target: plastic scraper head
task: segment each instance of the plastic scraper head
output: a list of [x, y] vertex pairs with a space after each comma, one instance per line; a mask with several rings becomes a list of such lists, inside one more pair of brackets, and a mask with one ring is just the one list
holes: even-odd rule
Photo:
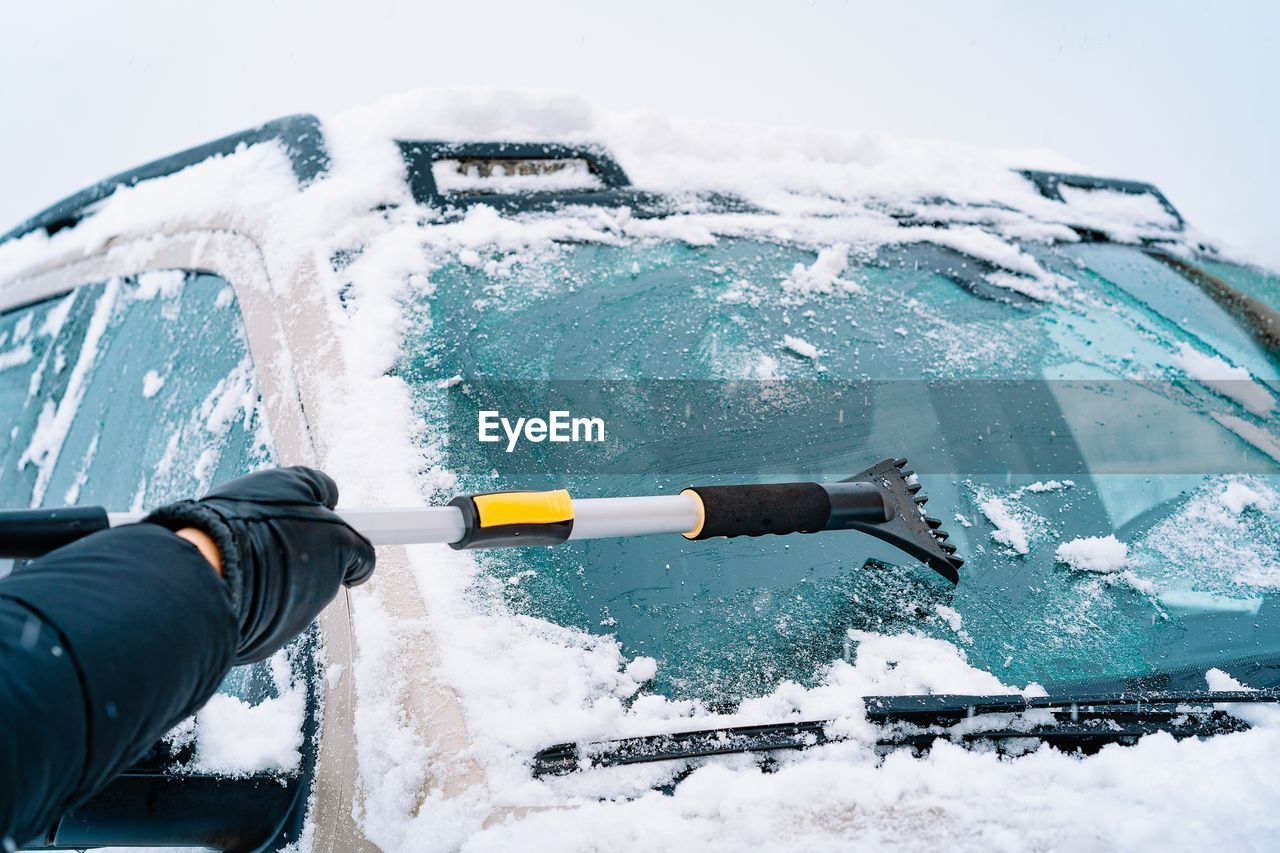
[[925, 515], [924, 506], [928, 499], [915, 479], [914, 472], [907, 468], [907, 459], [886, 459], [842, 481], [848, 483], [870, 483], [879, 487], [887, 503], [885, 515], [890, 516], [886, 521], [873, 522], [851, 518], [843, 526], [861, 531], [881, 539], [915, 557], [954, 584], [959, 582], [958, 571], [964, 561], [956, 555], [957, 548], [947, 542], [949, 535], [941, 526], [941, 520]]

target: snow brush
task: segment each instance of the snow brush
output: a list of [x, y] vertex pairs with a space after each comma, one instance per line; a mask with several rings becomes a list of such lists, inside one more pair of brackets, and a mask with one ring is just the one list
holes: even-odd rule
[[[775, 535], [852, 529], [880, 538], [925, 564], [954, 584], [962, 562], [938, 519], [924, 515], [926, 499], [904, 459], [887, 459], [843, 481], [822, 484], [810, 482], [691, 487], [677, 495], [573, 499], [566, 490], [500, 492], [462, 495], [442, 507], [394, 509], [341, 509], [338, 514], [375, 545], [446, 543], [456, 549], [557, 545], [564, 541], [674, 533], [696, 541], [720, 537]], [[97, 506], [0, 511], [0, 557], [30, 559], [99, 530], [140, 521], [146, 513], [114, 513]]]

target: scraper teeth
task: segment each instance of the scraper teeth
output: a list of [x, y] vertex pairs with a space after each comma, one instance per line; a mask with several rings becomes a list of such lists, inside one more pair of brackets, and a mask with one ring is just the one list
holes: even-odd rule
[[883, 488], [893, 504], [893, 516], [871, 533], [916, 556], [953, 584], [959, 580], [957, 569], [965, 563], [957, 556], [957, 547], [946, 542], [950, 535], [941, 530], [942, 520], [924, 514], [928, 496], [923, 494], [922, 484], [914, 482], [917, 473], [908, 467], [908, 458], [886, 458], [871, 467], [839, 482], [862, 482], [873, 483]]

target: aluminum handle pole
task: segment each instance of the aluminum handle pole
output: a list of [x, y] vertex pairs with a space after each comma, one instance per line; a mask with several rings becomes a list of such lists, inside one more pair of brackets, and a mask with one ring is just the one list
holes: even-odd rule
[[[573, 499], [574, 521], [570, 539], [576, 540], [686, 532], [698, 525], [697, 499], [687, 495]], [[466, 534], [462, 512], [455, 506], [388, 509], [341, 509], [338, 514], [375, 545], [430, 544], [447, 544], [459, 541]], [[112, 527], [141, 521], [146, 513], [107, 513]]]

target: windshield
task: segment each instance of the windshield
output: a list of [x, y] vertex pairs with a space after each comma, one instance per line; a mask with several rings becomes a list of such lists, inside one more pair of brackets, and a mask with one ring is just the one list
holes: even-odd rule
[[[688, 543], [677, 537], [571, 542], [557, 548], [483, 553], [478, 592], [499, 596], [518, 612], [617, 638], [627, 653], [657, 659], [653, 691], [729, 706], [789, 679], [811, 685], [826, 663], [852, 654], [850, 629], [931, 635], [961, 645], [971, 661], [1009, 683], [1050, 682], [1142, 673], [1184, 664], [1280, 651], [1280, 626], [1272, 591], [1280, 581], [1280, 501], [1276, 489], [1280, 442], [1272, 417], [1277, 362], [1196, 285], [1136, 247], [1110, 245], [1024, 246], [1057, 279], [1050, 288], [932, 245], [888, 247], [861, 255], [842, 246], [813, 249], [759, 240], [723, 239], [704, 247], [680, 243], [562, 244], [543, 249], [446, 257], [410, 299], [408, 345], [399, 372], [414, 389], [425, 447], [448, 440], [447, 463], [467, 490], [566, 487], [577, 497], [674, 493], [691, 484], [842, 478], [888, 456], [907, 456], [966, 562], [958, 588], [881, 542], [853, 533]], [[601, 447], [527, 442], [514, 449], [475, 441], [478, 409], [543, 416], [552, 403], [575, 414], [602, 416], [611, 433]]]

